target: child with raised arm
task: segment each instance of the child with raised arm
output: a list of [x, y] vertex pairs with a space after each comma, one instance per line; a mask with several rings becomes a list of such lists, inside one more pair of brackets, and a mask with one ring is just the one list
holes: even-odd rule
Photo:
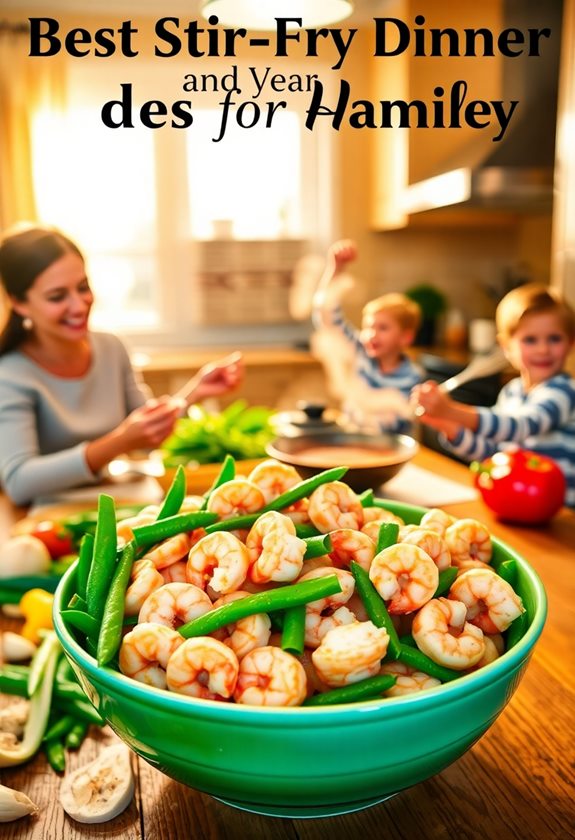
[[440, 431], [443, 445], [463, 458], [480, 460], [514, 444], [553, 458], [564, 472], [567, 482], [566, 504], [575, 508], [575, 380], [564, 371], [565, 363], [575, 340], [575, 311], [557, 292], [543, 285], [532, 283], [515, 288], [503, 298], [496, 310], [498, 340], [510, 362], [520, 375], [503, 387], [493, 408], [475, 407], [461, 404], [444, 394], [435, 382], [426, 382], [414, 388], [411, 400], [421, 421]]
[[[363, 307], [361, 329], [358, 330], [345, 319], [340, 304], [343, 293], [349, 288], [351, 281], [344, 273], [344, 269], [357, 255], [356, 244], [350, 240], [342, 240], [333, 244], [328, 251], [326, 265], [313, 301], [313, 322], [318, 329], [326, 328], [337, 331], [347, 339], [353, 354], [353, 373], [340, 390], [345, 393], [343, 411], [361, 425], [369, 425], [374, 422], [381, 431], [403, 432], [411, 430], [409, 399], [411, 389], [422, 379], [422, 370], [406, 356], [406, 350], [413, 342], [421, 320], [421, 313], [417, 304], [403, 294], [389, 293], [370, 301]], [[337, 355], [328, 338], [325, 342], [324, 361], [328, 367], [337, 363]]]

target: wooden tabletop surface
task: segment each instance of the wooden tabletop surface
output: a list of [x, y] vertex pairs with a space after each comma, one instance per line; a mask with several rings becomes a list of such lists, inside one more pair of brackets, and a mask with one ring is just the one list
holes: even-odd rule
[[[67, 817], [58, 803], [59, 778], [47, 765], [42, 754], [24, 766], [0, 772], [0, 782], [25, 792], [40, 808], [39, 816], [0, 826], [0, 838], [76, 840], [106, 836], [117, 838], [220, 840], [262, 838], [266, 840], [347, 840], [351, 837], [397, 840], [471, 838], [537, 840], [564, 840], [575, 837], [575, 512], [564, 510], [546, 527], [512, 527], [497, 522], [480, 500], [445, 507], [456, 516], [472, 516], [486, 523], [495, 535], [510, 544], [531, 562], [543, 580], [549, 599], [548, 620], [522, 682], [506, 709], [487, 733], [461, 759], [436, 776], [370, 809], [334, 818], [305, 820], [268, 818], [239, 811], [173, 781], [134, 756], [133, 763], [137, 777], [136, 794], [129, 809], [111, 822], [94, 826], [79, 825]], [[434, 452], [424, 450], [416, 458], [417, 465], [469, 485], [470, 475], [466, 468]], [[77, 754], [69, 753], [68, 767], [72, 769], [95, 757], [101, 743], [115, 738], [110, 731], [96, 729]], [[0, 502], [0, 534], [15, 518], [20, 515], [3, 498]]]

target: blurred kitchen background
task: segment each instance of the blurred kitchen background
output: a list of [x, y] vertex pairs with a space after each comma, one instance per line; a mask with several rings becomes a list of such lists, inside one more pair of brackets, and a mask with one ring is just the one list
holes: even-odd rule
[[[24, 219], [56, 224], [84, 248], [97, 297], [92, 326], [120, 333], [155, 392], [175, 391], [191, 371], [223, 349], [240, 348], [246, 354], [247, 374], [241, 395], [256, 403], [287, 408], [298, 399], [327, 398], [321, 365], [310, 351], [309, 291], [321, 273], [326, 247], [337, 238], [350, 237], [358, 242], [359, 258], [352, 268], [357, 287], [345, 304], [349, 317], [358, 323], [363, 302], [386, 291], [417, 291], [438, 304], [436, 331], [412, 351], [440, 379], [462, 367], [474, 352], [486, 352], [493, 343], [491, 324], [497, 300], [512, 287], [529, 279], [558, 285], [575, 304], [575, 0], [484, 0], [481, 4], [434, 0], [357, 0], [353, 15], [338, 26], [360, 28], [340, 71], [330, 69], [337, 55], [327, 47], [317, 58], [306, 58], [301, 48], [286, 60], [252, 47], [236, 58], [193, 59], [183, 52], [166, 60], [153, 57], [154, 23], [163, 16], [178, 16], [182, 22], [201, 18], [197, 1], [55, 0], [34, 3], [3, 0], [0, 18], [0, 228]], [[317, 73], [326, 87], [326, 100], [335, 101], [340, 76], [351, 82], [353, 99], [432, 99], [433, 86], [466, 79], [473, 98], [522, 100], [502, 143], [494, 143], [489, 130], [383, 129], [332, 129], [328, 118], [318, 119], [314, 132], [303, 127], [310, 94], [274, 95], [289, 100], [289, 108], [277, 115], [272, 128], [241, 129], [230, 124], [222, 142], [211, 142], [220, 124], [222, 92], [185, 93], [182, 88], [185, 74], [224, 74], [235, 63], [243, 73], [249, 65], [287, 75]], [[373, 17], [397, 17], [409, 23], [422, 12], [428, 26], [503, 28], [552, 25], [553, 35], [539, 60], [457, 57], [447, 58], [373, 57]], [[28, 58], [27, 18], [34, 16], [57, 17], [62, 35], [72, 28], [116, 27], [129, 18], [138, 29], [139, 57], [71, 57]], [[193, 114], [206, 110], [190, 130], [142, 128], [137, 106], [149, 99], [193, 101]], [[101, 125], [101, 104], [119, 98], [121, 82], [133, 83], [134, 127], [112, 130]], [[491, 403], [501, 382], [490, 379], [485, 393], [468, 393], [467, 398]]]

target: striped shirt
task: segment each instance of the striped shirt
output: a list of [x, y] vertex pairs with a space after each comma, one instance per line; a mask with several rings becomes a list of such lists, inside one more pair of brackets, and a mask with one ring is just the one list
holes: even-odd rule
[[[344, 318], [343, 311], [339, 307], [330, 311], [330, 320], [332, 325], [339, 329], [342, 333], [352, 344], [355, 352], [355, 372], [359, 380], [372, 389], [386, 389], [400, 393], [407, 405], [412, 388], [423, 379], [423, 370], [404, 355], [395, 370], [383, 372], [376, 358], [371, 358], [366, 352], [360, 338], [360, 332]], [[391, 414], [380, 421], [381, 431], [408, 433], [413, 430], [413, 423], [404, 417]], [[353, 415], [353, 407], [344, 406], [344, 410]]]
[[481, 460], [513, 443], [532, 451], [553, 458], [564, 472], [567, 482], [566, 504], [575, 508], [575, 380], [565, 373], [559, 373], [526, 393], [520, 378], [513, 379], [503, 387], [493, 408], [477, 407], [479, 422], [475, 432], [465, 429], [461, 430], [455, 439], [449, 441], [441, 434], [442, 444], [466, 460]]

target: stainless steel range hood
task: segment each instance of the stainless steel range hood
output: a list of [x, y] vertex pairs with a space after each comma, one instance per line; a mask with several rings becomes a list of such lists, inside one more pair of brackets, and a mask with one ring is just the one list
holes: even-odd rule
[[503, 99], [520, 101], [502, 141], [491, 142], [491, 148], [485, 153], [485, 139], [479, 136], [476, 145], [467, 147], [457, 158], [449, 161], [449, 168], [432, 178], [410, 184], [405, 191], [403, 208], [406, 213], [415, 213], [447, 206], [457, 206], [532, 213], [548, 211], [552, 207], [561, 21], [563, 0], [503, 0], [504, 27], [516, 27], [520, 29], [550, 27], [552, 31], [551, 38], [542, 44], [541, 57], [518, 56], [512, 59], [503, 59]]

